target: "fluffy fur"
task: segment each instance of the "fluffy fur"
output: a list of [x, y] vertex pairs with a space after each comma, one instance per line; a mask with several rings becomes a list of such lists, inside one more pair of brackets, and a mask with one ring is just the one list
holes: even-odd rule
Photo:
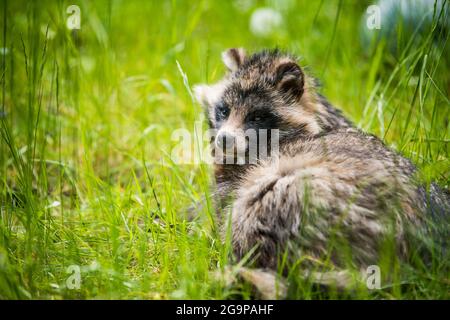
[[438, 206], [433, 194], [431, 200], [415, 179], [416, 168], [409, 160], [385, 146], [381, 140], [358, 129], [316, 91], [315, 80], [306, 75], [293, 56], [276, 51], [263, 51], [249, 56], [241, 49], [230, 49], [222, 55], [229, 72], [217, 84], [196, 86], [195, 91], [198, 99], [205, 107], [211, 127], [235, 137], [238, 129], [280, 129], [280, 152], [253, 165], [239, 165], [215, 164], [215, 173], [219, 204], [231, 207], [231, 229], [234, 254], [239, 260], [254, 250], [253, 261], [257, 267], [276, 269], [281, 255], [287, 254], [289, 264], [305, 256], [311, 261], [326, 259], [338, 268], [345, 268], [349, 260], [358, 269], [378, 262], [387, 243], [393, 243], [394, 255], [406, 259], [411, 248], [409, 234], [428, 234], [427, 222], [430, 215], [447, 215], [448, 199], [438, 190], [433, 191], [441, 198]]

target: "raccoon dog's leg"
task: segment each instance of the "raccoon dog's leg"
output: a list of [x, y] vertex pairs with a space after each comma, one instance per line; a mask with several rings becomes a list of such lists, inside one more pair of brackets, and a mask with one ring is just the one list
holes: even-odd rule
[[[241, 189], [233, 207], [231, 220], [232, 226], [232, 240], [234, 252], [237, 258], [241, 259], [255, 248], [255, 257], [256, 267], [266, 269], [246, 269], [246, 273], [241, 275], [245, 280], [253, 284], [263, 297], [272, 295], [265, 293], [274, 291], [275, 285], [271, 290], [267, 290], [271, 283], [260, 279], [270, 279], [274, 276], [269, 269], [276, 270], [279, 257], [287, 247], [288, 241], [299, 237], [300, 223], [302, 207], [307, 196], [304, 188], [311, 188], [310, 205], [315, 206], [329, 207], [326, 195], [332, 192], [332, 184], [336, 183], [338, 187], [344, 188], [345, 183], [339, 186], [339, 182], [333, 182], [324, 178], [320, 173], [327, 174], [316, 168], [304, 168], [285, 173], [265, 174]], [[307, 278], [318, 285], [334, 287], [344, 290], [350, 288], [363, 278], [354, 277], [345, 270], [333, 272], [315, 272], [311, 273], [299, 271], [298, 277]], [[313, 197], [315, 192], [317, 197]]]
[[275, 175], [262, 176], [252, 187], [241, 191], [233, 206], [231, 222], [232, 224], [232, 240], [234, 251], [238, 259], [243, 258], [250, 250], [256, 246], [257, 258], [257, 264], [259, 267], [275, 269], [277, 265], [277, 252], [283, 249], [287, 241], [298, 234], [300, 218], [300, 203], [298, 196], [296, 181], [296, 177], [292, 175], [282, 177]]

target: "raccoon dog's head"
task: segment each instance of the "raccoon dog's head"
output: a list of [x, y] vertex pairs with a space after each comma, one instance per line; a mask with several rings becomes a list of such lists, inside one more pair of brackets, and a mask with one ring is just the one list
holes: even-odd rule
[[194, 90], [197, 99], [206, 109], [211, 128], [217, 130], [215, 141], [215, 146], [232, 152], [241, 151], [249, 147], [248, 137], [245, 137], [249, 129], [257, 132], [261, 129], [279, 129], [280, 138], [288, 134], [305, 135], [319, 134], [320, 128], [314, 115], [314, 95], [312, 91], [312, 81], [306, 78], [295, 58], [277, 51], [263, 51], [247, 57], [243, 49], [230, 49], [222, 53], [222, 59], [228, 70], [224, 78], [215, 84], [209, 85], [197, 85]]

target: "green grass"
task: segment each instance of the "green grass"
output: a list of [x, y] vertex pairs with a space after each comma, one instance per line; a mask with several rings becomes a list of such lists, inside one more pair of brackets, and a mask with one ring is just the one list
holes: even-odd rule
[[[364, 48], [360, 44], [360, 19], [367, 5], [359, 1], [283, 1], [294, 6], [282, 12], [284, 20], [282, 31], [264, 38], [253, 36], [248, 27], [252, 9], [266, 5], [264, 1], [255, 1], [251, 10], [242, 13], [232, 2], [218, 1], [2, 1], [0, 7], [1, 45], [8, 52], [1, 55], [0, 236], [0, 299], [53, 299], [78, 298], [165, 299], [169, 298], [214, 299], [238, 296], [250, 298], [247, 286], [228, 287], [214, 280], [212, 272], [229, 264], [229, 242], [221, 243], [211, 203], [199, 209], [194, 220], [189, 222], [188, 208], [210, 193], [212, 171], [209, 165], [177, 165], [171, 161], [172, 133], [177, 127], [192, 130], [202, 111], [192, 100], [186, 85], [217, 80], [225, 72], [219, 56], [225, 48], [241, 46], [251, 52], [263, 48], [280, 47], [300, 56], [300, 63], [323, 82], [322, 92], [360, 127], [381, 137], [391, 146], [412, 159], [420, 169], [424, 182], [436, 181], [444, 188], [449, 188], [449, 117], [450, 111], [449, 36], [433, 26], [416, 34], [413, 42], [407, 43], [412, 33], [397, 31], [398, 51], [395, 55], [384, 41]], [[437, 260], [432, 266], [412, 269], [407, 265], [392, 266], [400, 277], [393, 276], [394, 284], [372, 291], [363, 290], [350, 297], [408, 299], [449, 298], [449, 270]], [[81, 7], [81, 30], [72, 32], [66, 28], [66, 7], [75, 3]], [[301, 283], [290, 291], [290, 298], [322, 298], [310, 286]], [[66, 284], [70, 264], [81, 267], [81, 287], [72, 291]], [[447, 21], [448, 17], [435, 17], [434, 21]], [[177, 63], [188, 77], [183, 78]]]

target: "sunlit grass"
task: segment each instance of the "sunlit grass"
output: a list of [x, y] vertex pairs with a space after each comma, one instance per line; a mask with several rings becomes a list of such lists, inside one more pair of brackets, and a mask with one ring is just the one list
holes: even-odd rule
[[[1, 75], [0, 224], [0, 298], [142, 298], [146, 299], [251, 297], [247, 287], [227, 287], [212, 276], [215, 270], [225, 267], [229, 261], [229, 243], [220, 241], [212, 203], [197, 209], [193, 221], [188, 208], [209, 195], [213, 183], [211, 167], [204, 165], [177, 165], [171, 161], [172, 133], [177, 127], [192, 130], [202, 111], [192, 100], [185, 84], [218, 80], [224, 71], [219, 54], [228, 47], [243, 46], [250, 52], [263, 48], [279, 47], [297, 54], [307, 71], [320, 78], [323, 93], [361, 128], [379, 136], [417, 164], [425, 181], [437, 181], [444, 189], [449, 187], [449, 73], [448, 34], [432, 26], [413, 43], [408, 43], [408, 33], [399, 35], [400, 53], [394, 55], [383, 41], [366, 48], [360, 45], [360, 20], [367, 5], [357, 1], [300, 1], [281, 11], [284, 19], [282, 30], [264, 38], [255, 37], [249, 30], [249, 18], [253, 9], [267, 4], [262, 0], [245, 12], [231, 1], [76, 1], [81, 9], [81, 30], [66, 29], [66, 9], [72, 1], [2, 1], [0, 10], [2, 37]], [[432, 268], [412, 269], [407, 265], [396, 267], [406, 285], [398, 282], [377, 292], [360, 291], [357, 298], [448, 298], [448, 266], [437, 260]], [[309, 284], [300, 281], [290, 292], [292, 298], [324, 297]], [[67, 288], [67, 267], [71, 265], [81, 266], [81, 285], [78, 291]], [[434, 20], [447, 21], [447, 15]], [[180, 69], [189, 77], [183, 78]]]

